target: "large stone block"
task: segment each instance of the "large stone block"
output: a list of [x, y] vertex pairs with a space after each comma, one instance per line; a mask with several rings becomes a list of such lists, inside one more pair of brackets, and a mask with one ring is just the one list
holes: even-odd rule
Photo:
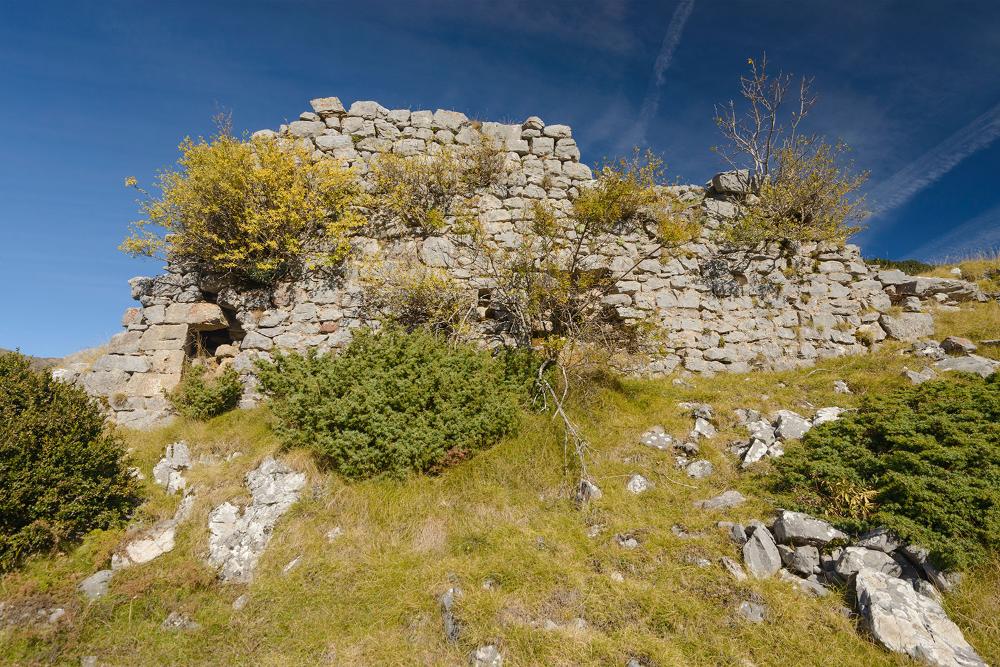
[[137, 373], [130, 378], [125, 389], [125, 393], [134, 396], [152, 397], [159, 396], [174, 389], [180, 381], [181, 373], [168, 374], [154, 373]]
[[187, 342], [188, 330], [188, 324], [164, 324], [151, 327], [142, 333], [138, 348], [142, 351], [167, 350], [182, 350]]
[[333, 115], [343, 114], [345, 110], [343, 105], [338, 97], [326, 97], [311, 100], [310, 104], [315, 112], [321, 117]]
[[903, 313], [896, 316], [882, 315], [879, 321], [882, 327], [888, 336], [896, 340], [909, 342], [932, 336], [934, 332], [934, 325], [932, 316], [927, 313]]
[[92, 368], [96, 371], [119, 370], [132, 373], [143, 373], [148, 371], [150, 367], [148, 360], [144, 356], [124, 355], [104, 355], [95, 362]]
[[165, 319], [166, 324], [178, 324], [189, 325], [191, 331], [210, 331], [228, 328], [228, 323], [222, 310], [218, 305], [211, 303], [176, 303], [170, 305], [166, 308]]
[[108, 349], [108, 354], [131, 354], [139, 351], [141, 338], [144, 333], [137, 331], [127, 331], [113, 336], [109, 342]]

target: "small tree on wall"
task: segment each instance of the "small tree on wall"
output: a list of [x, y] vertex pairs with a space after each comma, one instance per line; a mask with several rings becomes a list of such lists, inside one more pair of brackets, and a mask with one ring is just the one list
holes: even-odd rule
[[[568, 470], [570, 452], [576, 453], [582, 489], [590, 483], [586, 467], [587, 440], [563, 408], [571, 386], [593, 368], [598, 359], [608, 361], [621, 352], [639, 352], [652, 327], [641, 318], [626, 322], [606, 299], [646, 260], [668, 258], [684, 244], [694, 240], [700, 231], [700, 200], [681, 201], [660, 185], [663, 175], [662, 161], [652, 153], [640, 154], [637, 149], [632, 156], [602, 166], [592, 186], [582, 190], [573, 201], [569, 216], [559, 217], [542, 202], [533, 203], [518, 243], [512, 246], [494, 238], [479, 220], [468, 220], [458, 229], [460, 241], [472, 257], [476, 272], [487, 280], [491, 307], [509, 323], [508, 333], [516, 345], [536, 349], [544, 357], [537, 376], [537, 387], [543, 399], [563, 421]], [[646, 237], [647, 251], [620, 268], [594, 261], [604, 250], [619, 243], [622, 237]]]
[[749, 73], [741, 77], [740, 90], [743, 103], [730, 102], [716, 107], [715, 121], [726, 141], [724, 145], [713, 149], [735, 170], [743, 191], [749, 193], [741, 216], [723, 231], [722, 240], [740, 248], [759, 249], [775, 242], [804, 242], [813, 241], [843, 243], [852, 234], [860, 230], [859, 224], [867, 215], [864, 198], [857, 194], [868, 178], [868, 172], [856, 172], [848, 157], [849, 149], [843, 142], [829, 143], [820, 135], [802, 133], [800, 127], [816, 103], [811, 80], [804, 77], [793, 87], [793, 75], [780, 72], [770, 75], [766, 54], [758, 60], [748, 59]]

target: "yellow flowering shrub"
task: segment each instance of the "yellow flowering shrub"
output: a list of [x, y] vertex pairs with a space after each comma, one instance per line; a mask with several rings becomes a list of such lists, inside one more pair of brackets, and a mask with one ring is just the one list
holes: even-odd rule
[[487, 189], [502, 182], [507, 172], [505, 151], [487, 138], [481, 136], [477, 142], [465, 147], [441, 146], [437, 152], [429, 155], [402, 156], [394, 153], [381, 154], [372, 164], [371, 175], [372, 186], [367, 203], [374, 216], [389, 221], [398, 221], [410, 228], [430, 233], [442, 230], [446, 226], [447, 218], [461, 215], [478, 190]]
[[[300, 271], [308, 263], [338, 262], [348, 251], [350, 231], [365, 221], [356, 208], [362, 189], [354, 173], [330, 159], [314, 160], [306, 147], [262, 137], [241, 141], [224, 127], [211, 140], [186, 138], [179, 146], [181, 154], [176, 169], [160, 172], [156, 184], [161, 196], [155, 197], [144, 191], [140, 206], [144, 218], [134, 223], [120, 249], [132, 255], [157, 256], [244, 284], [267, 284]], [[135, 179], [129, 178], [125, 185], [136, 187]]]

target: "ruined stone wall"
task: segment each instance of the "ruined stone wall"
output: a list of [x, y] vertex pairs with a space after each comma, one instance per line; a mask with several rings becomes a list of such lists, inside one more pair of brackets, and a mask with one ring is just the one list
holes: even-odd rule
[[[720, 174], [709, 185], [671, 187], [672, 194], [703, 208], [705, 226], [701, 237], [672, 258], [646, 258], [607, 300], [625, 320], [651, 319], [663, 328], [663, 351], [643, 368], [648, 373], [747, 371], [754, 368], [785, 368], [808, 364], [819, 358], [865, 352], [866, 345], [886, 337], [879, 320], [891, 304], [882, 279], [861, 260], [858, 248], [806, 245], [790, 256], [733, 256], [722, 253], [713, 239], [716, 231], [737, 213], [742, 197], [737, 179]], [[332, 350], [349, 342], [353, 330], [370, 322], [357, 266], [368, 260], [398, 261], [401, 257], [442, 270], [472, 291], [489, 286], [448, 232], [426, 237], [405, 232], [355, 237], [351, 260], [338, 272], [315, 271], [297, 282], [282, 284], [272, 290], [238, 291], [172, 266], [161, 276], [131, 279], [132, 295], [141, 306], [127, 310], [123, 320], [124, 332], [113, 337], [107, 353], [88, 369], [67, 369], [93, 394], [107, 398], [114, 418], [125, 426], [146, 427], [170, 416], [164, 393], [178, 384], [186, 358], [208, 353], [248, 377], [247, 404], [254, 400], [252, 369], [254, 362], [279, 350]], [[593, 180], [567, 125], [546, 125], [535, 116], [518, 125], [470, 121], [462, 112], [389, 110], [374, 102], [355, 102], [347, 111], [335, 97], [313, 100], [313, 110], [277, 130], [256, 133], [302, 143], [320, 157], [341, 160], [365, 176], [373, 159], [386, 152], [409, 156], [433, 152], [448, 144], [471, 145], [483, 134], [506, 148], [509, 172], [505, 182], [479, 194], [473, 210], [499, 244], [516, 245], [533, 201], [544, 201], [559, 217], [569, 214], [572, 199]], [[634, 234], [593, 254], [593, 266], [622, 270], [646, 255], [656, 241]], [[496, 323], [482, 321], [480, 331], [497, 333]]]

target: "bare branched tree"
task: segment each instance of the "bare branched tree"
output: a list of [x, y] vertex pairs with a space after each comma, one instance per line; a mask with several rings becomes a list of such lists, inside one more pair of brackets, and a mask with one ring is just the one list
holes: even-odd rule
[[749, 58], [750, 72], [742, 76], [739, 89], [747, 108], [740, 110], [734, 100], [715, 107], [715, 122], [730, 145], [713, 148], [734, 170], [748, 169], [747, 180], [756, 183], [763, 182], [769, 175], [773, 167], [779, 145], [784, 142], [794, 143], [798, 135], [799, 125], [815, 104], [816, 99], [811, 90], [813, 78], [800, 78], [796, 100], [789, 100], [789, 91], [794, 76], [780, 71], [772, 77], [767, 70], [768, 64], [766, 52], [759, 61]]

